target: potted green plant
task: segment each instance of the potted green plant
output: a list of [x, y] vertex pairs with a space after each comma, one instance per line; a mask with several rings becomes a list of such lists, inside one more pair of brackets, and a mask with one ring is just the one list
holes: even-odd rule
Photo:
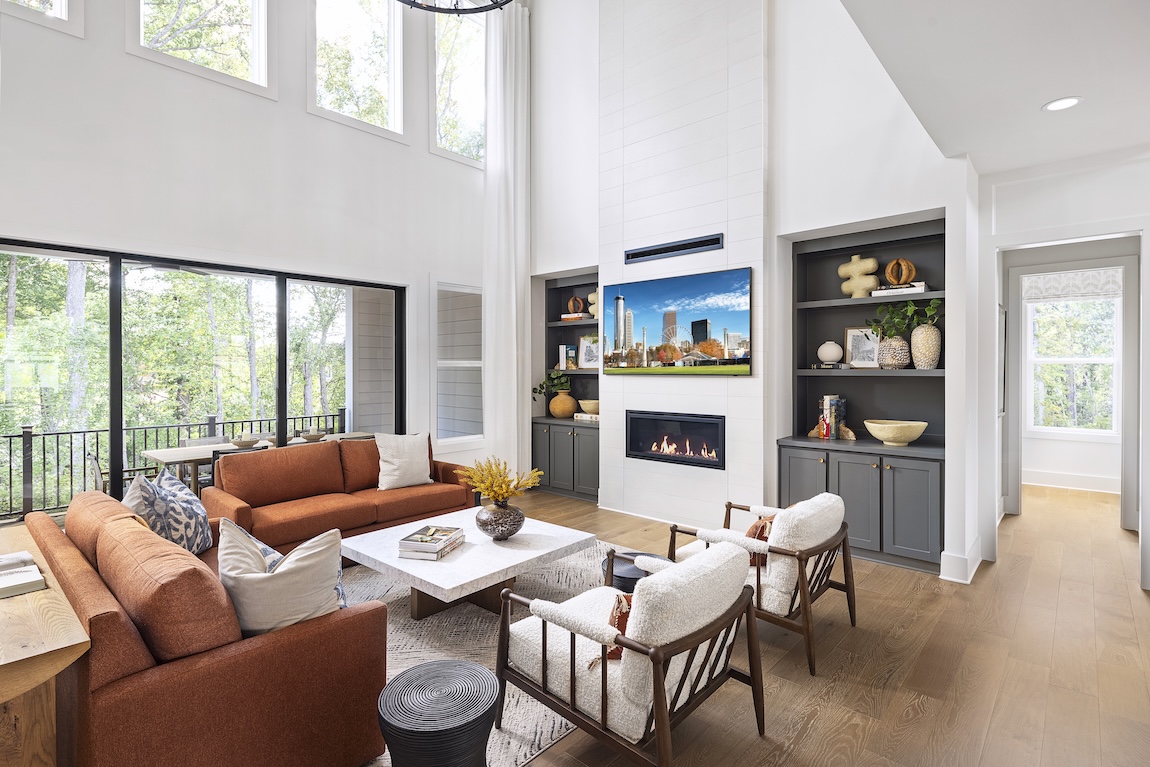
[[[941, 299], [936, 298], [921, 309], [913, 300], [879, 305], [876, 311], [878, 317], [867, 321], [867, 327], [880, 338], [878, 361], [881, 369], [901, 369], [907, 367], [911, 360], [911, 346], [903, 335], [909, 330], [913, 334], [920, 327], [929, 329], [919, 334], [923, 365], [919, 365], [916, 358], [916, 368], [929, 369], [937, 365], [941, 333], [935, 325], [940, 317]], [[929, 357], [931, 336], [934, 341], [934, 359], [931, 365]]]
[[536, 394], [545, 396], [553, 394], [548, 404], [549, 411], [556, 418], [571, 418], [576, 410], [576, 401], [569, 394], [571, 386], [570, 377], [560, 370], [551, 370], [537, 386], [532, 389], [533, 401]]
[[917, 308], [912, 319], [912, 331], [910, 341], [911, 356], [916, 369], [933, 369], [937, 367], [941, 351], [941, 331], [936, 324], [941, 317], [940, 311], [942, 300], [934, 297], [925, 307]]

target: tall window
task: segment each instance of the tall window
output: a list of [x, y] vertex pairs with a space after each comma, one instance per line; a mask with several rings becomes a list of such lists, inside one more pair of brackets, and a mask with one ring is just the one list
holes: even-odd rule
[[439, 286], [437, 294], [437, 363], [436, 386], [437, 440], [483, 436], [482, 337], [482, 298], [478, 289], [453, 286]]
[[83, 37], [84, 0], [0, 0], [0, 13], [16, 16], [41, 25], [60, 30], [79, 37]]
[[268, 69], [266, 0], [139, 0], [139, 43], [142, 48], [160, 53], [184, 62], [261, 86], [268, 85]]
[[1120, 328], [1122, 268], [1111, 268], [1024, 276], [1021, 282], [1027, 322], [1027, 368], [1029, 381], [1031, 428], [1043, 430], [1081, 430], [1096, 433], [1116, 433], [1120, 355]]
[[393, 0], [315, 0], [314, 106], [357, 121], [398, 133], [402, 131], [402, 34], [400, 6]]
[[486, 37], [485, 25], [482, 14], [435, 14], [435, 145], [438, 149], [459, 155], [479, 163], [483, 162], [485, 154], [485, 121], [486, 99], [485, 79]]

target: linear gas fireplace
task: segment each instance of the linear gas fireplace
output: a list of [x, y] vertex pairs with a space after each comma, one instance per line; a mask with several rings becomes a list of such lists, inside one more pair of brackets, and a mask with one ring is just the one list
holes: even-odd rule
[[725, 468], [725, 416], [627, 411], [626, 416], [626, 457], [712, 468], [721, 470]]

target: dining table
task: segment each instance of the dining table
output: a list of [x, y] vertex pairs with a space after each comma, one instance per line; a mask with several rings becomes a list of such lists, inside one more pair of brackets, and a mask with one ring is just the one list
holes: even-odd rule
[[[214, 444], [201, 444], [177, 447], [159, 448], [142, 451], [143, 456], [162, 466], [176, 466], [178, 477], [187, 484], [196, 495], [200, 495], [199, 468], [211, 463], [216, 452], [240, 450], [240, 447], [230, 442], [223, 442]], [[326, 433], [319, 441], [337, 441], [345, 439], [367, 439], [374, 436], [370, 433], [364, 432]], [[277, 446], [273, 441], [265, 439], [246, 449], [273, 448]], [[288, 441], [287, 446], [305, 444], [310, 441], [301, 436], [297, 436]]]

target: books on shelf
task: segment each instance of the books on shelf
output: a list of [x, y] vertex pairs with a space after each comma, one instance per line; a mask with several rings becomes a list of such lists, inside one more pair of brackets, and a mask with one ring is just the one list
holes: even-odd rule
[[810, 369], [816, 370], [827, 369], [849, 369], [849, 364], [839, 362], [833, 363], [821, 363], [814, 363], [810, 365]]
[[457, 540], [461, 541], [464, 536], [462, 528], [456, 527], [434, 526], [425, 526], [401, 539], [397, 544], [401, 554], [405, 551], [430, 552], [438, 552]]
[[0, 556], [0, 599], [19, 595], [46, 588], [46, 581], [28, 550]]
[[927, 292], [928, 288], [925, 282], [920, 281], [908, 283], [884, 286], [877, 288], [871, 292], [871, 297], [883, 297], [896, 295]]
[[573, 415], [574, 420], [593, 423], [599, 423], [599, 414], [593, 414], [581, 412], [578, 412]]
[[465, 539], [465, 535], [461, 534], [453, 539], [439, 550], [432, 551], [400, 549], [398, 553], [399, 558], [435, 561], [441, 559], [449, 554], [462, 545]]
[[580, 312], [576, 313], [565, 313], [560, 316], [561, 321], [572, 321], [592, 319], [592, 314], [585, 312]]

